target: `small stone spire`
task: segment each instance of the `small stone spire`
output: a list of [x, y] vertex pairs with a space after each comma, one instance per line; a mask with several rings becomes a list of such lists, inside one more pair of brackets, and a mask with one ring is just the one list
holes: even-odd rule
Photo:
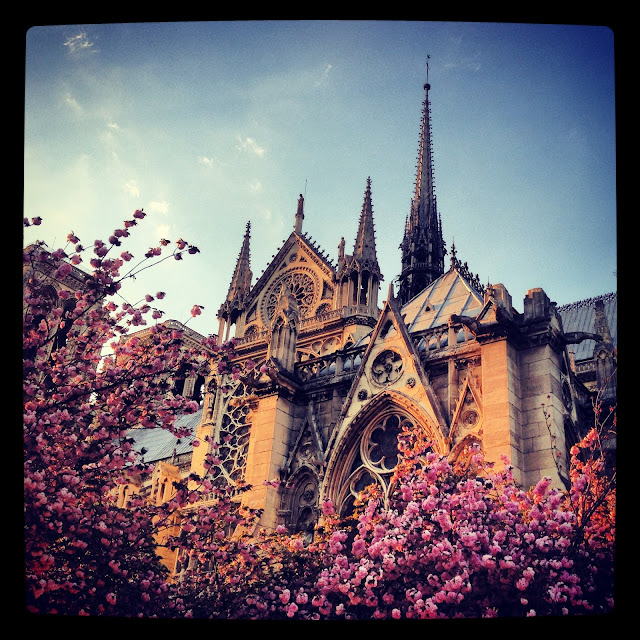
[[337, 289], [337, 307], [347, 307], [348, 312], [358, 313], [376, 317], [378, 312], [377, 301], [379, 284], [383, 279], [377, 259], [375, 240], [375, 229], [373, 219], [373, 210], [371, 194], [371, 179], [367, 177], [367, 184], [352, 255], [344, 255], [344, 239], [342, 239], [339, 248], [339, 258], [337, 275], [339, 282]]
[[244, 308], [245, 301], [251, 289], [252, 276], [252, 272], [250, 268], [250, 239], [251, 223], [247, 222], [243, 243], [237, 260], [225, 302], [221, 306], [217, 315], [220, 321], [219, 336], [222, 336], [223, 328], [226, 322], [227, 334], [231, 325], [235, 323]]
[[373, 218], [373, 211], [371, 195], [371, 178], [367, 177], [367, 182], [362, 209], [359, 222], [359, 226], [354, 245], [353, 258], [370, 266], [373, 271], [379, 271], [376, 252], [375, 233]]
[[297, 211], [295, 217], [294, 230], [299, 236], [302, 232], [302, 226], [304, 218], [304, 197], [300, 193], [298, 201]]
[[252, 272], [250, 268], [250, 241], [251, 223], [247, 221], [246, 229], [243, 241], [227, 296], [228, 302], [244, 298], [251, 288]]

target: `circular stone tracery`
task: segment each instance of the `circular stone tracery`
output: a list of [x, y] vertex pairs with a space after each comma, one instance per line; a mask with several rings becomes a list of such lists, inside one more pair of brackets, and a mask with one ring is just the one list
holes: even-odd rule
[[382, 385], [389, 384], [394, 382], [399, 379], [403, 372], [403, 360], [399, 353], [388, 349], [381, 352], [375, 359], [371, 368], [371, 371], [374, 381]]
[[316, 300], [317, 294], [317, 288], [314, 279], [308, 274], [302, 271], [295, 270], [285, 273], [273, 283], [265, 297], [264, 308], [264, 314], [266, 323], [270, 322], [275, 312], [279, 295], [284, 284], [288, 285], [291, 292], [298, 304], [300, 317], [304, 317], [309, 314]]
[[376, 422], [364, 435], [361, 445], [362, 456], [370, 466], [383, 473], [389, 473], [395, 468], [398, 462], [398, 437], [404, 426], [411, 428], [414, 424], [407, 418], [397, 414], [391, 414]]

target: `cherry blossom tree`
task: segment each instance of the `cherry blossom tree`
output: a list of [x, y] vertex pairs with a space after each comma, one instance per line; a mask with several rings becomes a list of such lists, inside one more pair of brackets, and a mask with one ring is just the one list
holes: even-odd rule
[[[158, 322], [163, 313], [155, 306], [164, 293], [149, 295], [134, 305], [120, 299], [123, 282], [160, 261], [196, 253], [199, 249], [181, 239], [172, 244], [164, 239], [135, 263], [133, 255], [119, 246], [146, 214], [140, 209], [104, 242], [97, 240], [87, 249], [72, 232], [64, 249], [49, 251], [39, 242], [23, 250], [23, 316], [24, 508], [26, 609], [34, 613], [152, 615], [158, 610], [176, 606], [170, 595], [167, 571], [157, 557], [155, 532], [168, 516], [135, 495], [128, 510], [116, 507], [117, 486], [131, 473], [149, 473], [127, 432], [133, 427], [169, 429], [178, 437], [185, 435], [176, 426], [176, 417], [199, 409], [197, 403], [172, 392], [172, 378], [177, 372], [198, 373], [216, 351], [223, 364], [227, 353], [209, 337], [199, 349], [187, 347], [182, 331]], [[131, 328], [146, 325], [150, 316], [152, 325], [143, 339], [135, 335], [123, 340]], [[75, 272], [77, 287], [62, 286]], [[194, 306], [192, 315], [200, 313], [201, 307]], [[40, 224], [38, 218], [24, 224]], [[86, 270], [73, 272], [81, 264]]]
[[598, 430], [594, 428], [571, 452], [571, 490], [554, 489], [547, 477], [527, 491], [516, 486], [509, 463], [499, 470], [484, 460], [480, 449], [472, 450], [467, 468], [457, 467], [433, 452], [419, 433], [403, 433], [400, 444], [402, 459], [394, 475], [395, 488], [387, 505], [373, 486], [362, 494], [358, 512], [351, 519], [337, 519], [329, 502], [323, 505], [324, 519], [313, 542], [306, 547], [300, 535], [290, 536], [282, 528], [274, 534], [253, 537], [226, 565], [226, 574], [193, 571], [182, 586], [182, 600], [191, 616], [262, 619], [406, 619], [556, 616], [610, 612], [613, 606], [615, 531], [615, 477], [603, 473], [602, 456], [598, 448]]
[[[472, 448], [464, 467], [435, 454], [420, 432], [403, 432], [399, 439], [400, 461], [393, 476], [393, 489], [386, 503], [373, 486], [363, 493], [353, 516], [341, 520], [327, 501], [311, 543], [281, 527], [271, 534], [257, 529], [260, 512], [242, 508], [243, 485], [229, 486], [217, 482], [216, 442], [193, 443], [207, 448], [203, 477], [193, 474], [175, 482], [172, 498], [158, 505], [135, 493], [125, 509], [116, 502], [117, 490], [133, 474], [151, 473], [130, 437], [130, 428], [167, 429], [179, 437], [188, 435], [177, 427], [177, 417], [198, 410], [198, 404], [176, 393], [171, 382], [175, 374], [206, 374], [212, 370], [252, 379], [251, 362], [243, 372], [233, 365], [233, 344], [220, 345], [210, 336], [198, 347], [189, 346], [182, 331], [162, 322], [157, 303], [165, 294], [148, 295], [135, 305], [121, 300], [122, 282], [159, 262], [197, 253], [197, 248], [181, 239], [174, 243], [163, 240], [138, 261], [120, 246], [146, 214], [139, 210], [108, 238], [85, 249], [72, 233], [65, 248], [51, 252], [38, 242], [24, 250], [23, 352], [25, 585], [27, 610], [39, 614], [274, 619], [385, 619], [572, 615], [609, 612], [613, 607], [615, 536], [615, 474], [605, 467], [598, 424], [571, 450], [569, 490], [552, 487], [547, 477], [530, 489], [517, 486], [507, 460], [501, 469], [484, 461], [481, 450]], [[180, 572], [171, 576], [157, 553], [159, 543], [177, 553]], [[77, 289], [61, 286], [83, 264]], [[150, 326], [144, 335], [127, 335], [132, 327]], [[198, 315], [203, 308], [195, 304], [191, 314]]]

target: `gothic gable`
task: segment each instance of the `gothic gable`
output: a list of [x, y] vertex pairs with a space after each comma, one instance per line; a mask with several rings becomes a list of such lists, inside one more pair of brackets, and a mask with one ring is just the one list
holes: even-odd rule
[[373, 331], [358, 372], [352, 384], [343, 412], [345, 425], [371, 398], [386, 390], [397, 390], [418, 402], [432, 423], [444, 430], [446, 424], [445, 415], [423, 369], [390, 286], [388, 299]]
[[354, 496], [357, 488], [363, 482], [375, 481], [385, 490], [389, 486], [388, 477], [392, 470], [394, 443], [397, 448], [397, 434], [403, 426], [423, 430], [434, 443], [434, 447], [443, 453], [447, 452], [445, 413], [422, 367], [390, 286], [388, 299], [372, 333], [361, 363], [344, 403], [340, 417], [327, 448], [328, 463], [324, 481], [328, 496], [346, 505]]
[[460, 387], [460, 391], [454, 411], [451, 423], [450, 440], [452, 448], [456, 447], [465, 439], [471, 436], [479, 441], [481, 440], [482, 432], [482, 418], [483, 414], [480, 390], [469, 370], [466, 377]]
[[326, 309], [327, 304], [332, 305], [334, 286], [334, 270], [331, 264], [304, 235], [300, 235], [294, 232], [290, 235], [252, 289], [246, 306], [249, 310], [245, 324], [245, 332], [260, 331], [270, 328], [282, 289], [287, 286], [298, 305], [300, 318], [310, 317]]

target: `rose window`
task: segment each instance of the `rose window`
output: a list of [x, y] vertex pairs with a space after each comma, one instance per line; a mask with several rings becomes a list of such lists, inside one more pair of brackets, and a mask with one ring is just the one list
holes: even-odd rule
[[306, 273], [299, 271], [292, 271], [284, 275], [275, 282], [270, 289], [267, 295], [265, 303], [265, 310], [267, 321], [271, 321], [275, 312], [279, 295], [284, 284], [288, 285], [291, 292], [298, 304], [300, 317], [305, 317], [309, 312], [313, 306], [316, 299], [316, 286], [313, 278]]

